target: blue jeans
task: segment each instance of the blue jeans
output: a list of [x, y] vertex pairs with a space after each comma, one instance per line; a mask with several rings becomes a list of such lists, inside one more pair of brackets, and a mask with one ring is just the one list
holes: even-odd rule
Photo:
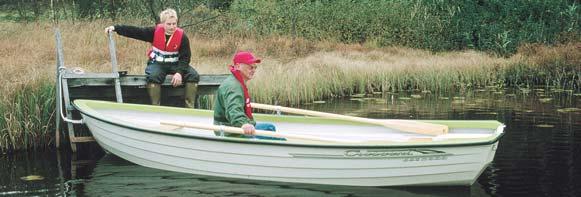
[[255, 128], [257, 130], [274, 131], [276, 131], [276, 126], [274, 124], [270, 123], [256, 123]]
[[[285, 138], [281, 138], [262, 136], [252, 136], [240, 134], [226, 133], [219, 131], [214, 131], [215, 135], [218, 136], [234, 137], [245, 138], [259, 139], [272, 140], [279, 140], [286, 141], [286, 139]], [[276, 131], [276, 128], [274, 124], [270, 123], [256, 123], [255, 128], [257, 130], [271, 131], [274, 132]]]
[[[256, 123], [255, 128], [257, 130], [273, 131], [274, 133], [276, 130], [276, 128], [274, 124], [270, 123]], [[284, 138], [269, 137], [265, 136], [258, 136], [258, 135], [253, 138], [259, 139], [274, 140], [279, 140], [286, 141], [286, 139]]]

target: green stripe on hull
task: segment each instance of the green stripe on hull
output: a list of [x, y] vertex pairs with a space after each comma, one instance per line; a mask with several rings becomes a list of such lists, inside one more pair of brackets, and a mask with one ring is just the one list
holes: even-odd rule
[[[213, 117], [213, 111], [209, 110], [192, 109], [171, 107], [123, 103], [123, 104], [105, 101], [85, 100], [75, 100], [74, 103], [79, 107], [85, 110], [102, 109], [130, 110], [135, 111], [162, 113], [176, 115], [196, 116]], [[296, 116], [288, 115], [278, 116], [280, 115], [259, 114], [255, 114], [255, 118], [259, 121], [274, 122], [300, 123], [307, 124], [326, 124], [349, 125], [371, 125], [369, 124], [331, 119], [315, 117]], [[503, 123], [492, 120], [414, 120], [423, 122], [446, 125], [451, 128], [463, 128], [486, 129], [495, 129]]]

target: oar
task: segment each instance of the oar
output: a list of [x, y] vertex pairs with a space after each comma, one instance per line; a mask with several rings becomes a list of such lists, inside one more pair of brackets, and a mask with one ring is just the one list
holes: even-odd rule
[[401, 131], [429, 135], [440, 135], [448, 133], [448, 126], [444, 125], [428, 123], [410, 120], [384, 119], [373, 119], [350, 116], [337, 114], [329, 113], [307, 110], [278, 106], [263, 104], [255, 103], [251, 103], [251, 106], [254, 108], [277, 111], [280, 111], [288, 113], [298, 114], [311, 116], [320, 117], [330, 118], [342, 120], [372, 124], [379, 125]]
[[[244, 134], [243, 129], [236, 127], [225, 126], [206, 124], [190, 122], [186, 123], [187, 122], [163, 121], [160, 122], [161, 125], [168, 125], [180, 127], [194, 128], [212, 131], [222, 131], [230, 133], [240, 134]], [[338, 143], [336, 142], [345, 143], [360, 143], [360, 141], [345, 140], [322, 138], [314, 136], [305, 135], [287, 134], [275, 132], [260, 130], [256, 130], [255, 134], [257, 135], [271, 137], [280, 138], [293, 139], [313, 141], [327, 142]]]

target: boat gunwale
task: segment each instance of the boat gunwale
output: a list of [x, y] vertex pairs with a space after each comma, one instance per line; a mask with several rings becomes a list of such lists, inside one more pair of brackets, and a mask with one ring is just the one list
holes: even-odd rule
[[[212, 137], [175, 133], [130, 125], [122, 121], [112, 121], [102, 117], [98, 117], [88, 111], [93, 111], [100, 115], [96, 110], [86, 104], [88, 102], [110, 104], [118, 104], [114, 102], [108, 101], [78, 99], [73, 101], [73, 105], [80, 113], [95, 119], [112, 125], [136, 131], [151, 133], [176, 137], [181, 137], [192, 138], [201, 140], [248, 144], [261, 145], [287, 146], [300, 147], [314, 147], [337, 148], [369, 148], [373, 149], [384, 148], [398, 148], [421, 147], [456, 147], [473, 146], [488, 145], [497, 143], [504, 134], [503, 130], [497, 131], [506, 125], [499, 123], [500, 124], [493, 134], [495, 137], [487, 141], [469, 142], [462, 143], [462, 142], [447, 143], [421, 142], [412, 142], [409, 144], [403, 144], [404, 142], [398, 142], [394, 141], [393, 144], [347, 144], [343, 143], [339, 144], [326, 144], [322, 143], [318, 144], [296, 143], [291, 143], [283, 141], [261, 140], [251, 140], [243, 138]], [[79, 106], [79, 104], [83, 105], [89, 109], [86, 109]], [[137, 104], [124, 103], [124, 104], [137, 105]]]

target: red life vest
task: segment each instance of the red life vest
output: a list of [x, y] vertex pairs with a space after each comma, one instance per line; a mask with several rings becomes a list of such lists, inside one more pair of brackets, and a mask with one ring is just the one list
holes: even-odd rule
[[162, 63], [177, 63], [179, 56], [178, 52], [181, 46], [181, 42], [184, 33], [182, 28], [176, 28], [175, 32], [170, 36], [169, 41], [166, 45], [166, 41], [165, 30], [162, 24], [156, 26], [154, 33], [154, 37], [151, 48], [148, 53], [149, 58], [154, 61]]

